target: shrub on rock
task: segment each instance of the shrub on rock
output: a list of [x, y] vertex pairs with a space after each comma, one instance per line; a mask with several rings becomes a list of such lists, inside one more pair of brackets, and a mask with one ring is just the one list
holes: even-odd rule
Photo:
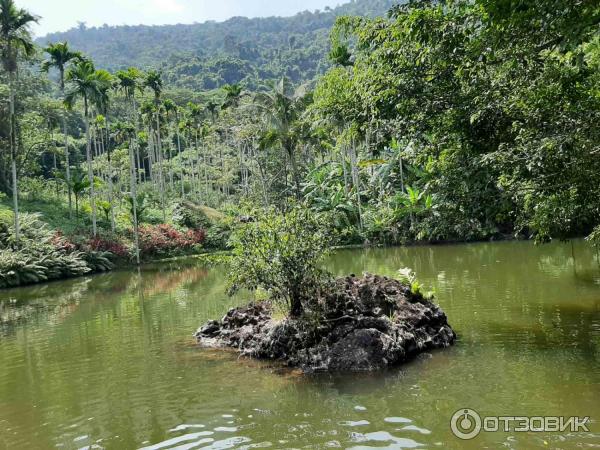
[[307, 304], [315, 300], [329, 275], [320, 266], [328, 247], [328, 238], [322, 225], [312, 212], [298, 206], [284, 213], [278, 212], [273, 209], [257, 214], [254, 221], [241, 224], [232, 237], [233, 253], [230, 270], [231, 293], [243, 288], [254, 290], [261, 288], [268, 292], [272, 300], [285, 306], [292, 317], [299, 317]]

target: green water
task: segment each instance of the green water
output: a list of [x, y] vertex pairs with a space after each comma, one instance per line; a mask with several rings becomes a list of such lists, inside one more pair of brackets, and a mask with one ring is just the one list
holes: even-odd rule
[[[471, 449], [588, 448], [600, 446], [600, 267], [596, 255], [582, 242], [536, 247], [529, 243], [510, 243], [341, 251], [331, 258], [330, 268], [338, 274], [369, 272], [392, 274], [404, 265], [414, 268], [423, 284], [436, 289], [437, 298], [460, 337], [455, 347], [424, 356], [402, 367], [379, 374], [302, 376], [265, 363], [238, 359], [235, 354], [198, 349], [190, 335], [205, 320], [218, 317], [243, 299], [225, 297], [222, 268], [204, 269], [191, 260], [147, 267], [140, 273], [131, 271], [0, 292], [0, 449], [103, 448], [109, 449], [278, 448], [416, 448]], [[450, 432], [449, 419], [456, 410], [469, 407], [484, 415], [591, 416], [593, 422], [588, 433], [484, 433], [472, 441], [460, 441]]]

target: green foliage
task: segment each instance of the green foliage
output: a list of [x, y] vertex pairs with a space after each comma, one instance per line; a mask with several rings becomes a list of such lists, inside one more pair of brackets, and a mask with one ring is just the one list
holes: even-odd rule
[[85, 262], [92, 272], [105, 272], [114, 269], [115, 265], [111, 260], [114, 256], [114, 255], [108, 252], [92, 251], [87, 251], [81, 255], [82, 258]]
[[419, 281], [416, 274], [412, 269], [408, 268], [398, 269], [399, 276], [399, 280], [404, 283], [410, 286], [411, 292], [416, 296], [429, 300], [433, 299], [434, 295], [433, 291], [423, 293], [423, 286]]
[[316, 301], [319, 292], [327, 275], [321, 268], [320, 264], [328, 246], [328, 240], [324, 225], [306, 208], [298, 206], [284, 213], [273, 210], [257, 213], [252, 222], [240, 226], [232, 236], [233, 254], [230, 269], [231, 293], [245, 287], [254, 291], [259, 288], [266, 290], [275, 302], [285, 305], [292, 316], [299, 316], [307, 306]]
[[173, 217], [174, 221], [177, 225], [191, 229], [209, 229], [212, 224], [206, 213], [197, 205], [187, 201], [183, 201], [175, 207]]
[[36, 283], [52, 280], [78, 276], [88, 273], [90, 269], [79, 253], [63, 254], [57, 251], [42, 252], [38, 250], [33, 250], [25, 248], [16, 251], [12, 250], [0, 249], [0, 288], [4, 288]]
[[600, 226], [599, 224], [587, 238], [587, 241], [591, 243], [591, 245], [595, 247], [596, 249], [600, 251]]
[[209, 90], [239, 83], [253, 87], [259, 86], [266, 79], [278, 79], [285, 76], [296, 82], [308, 81], [320, 74], [328, 66], [327, 57], [329, 49], [327, 35], [337, 16], [348, 14], [383, 15], [397, 2], [390, 0], [357, 0], [326, 11], [305, 11], [292, 17], [280, 18], [276, 17], [252, 19], [237, 17], [221, 23], [208, 22], [199, 24], [156, 27], [141, 26], [113, 27], [77, 27], [62, 33], [54, 33], [40, 39], [40, 43], [63, 41], [68, 41], [72, 47], [89, 54], [99, 66], [112, 71], [122, 69], [133, 65], [147, 69], [153, 68], [162, 70], [166, 83], [196, 91], [200, 89]]
[[10, 287], [82, 275], [91, 271], [83, 258], [83, 254], [79, 252], [65, 252], [56, 247], [54, 242], [55, 236], [54, 232], [49, 230], [46, 224], [41, 221], [39, 215], [31, 214], [21, 214], [21, 237], [17, 249], [11, 225], [12, 221], [11, 214], [1, 214], [0, 219], [0, 288]]
[[[303, 201], [313, 219], [326, 228], [330, 244], [394, 244], [415, 241], [472, 240], [522, 235], [540, 242], [590, 234], [600, 218], [600, 160], [598, 156], [600, 109], [600, 38], [596, 32], [600, 7], [593, 1], [520, 2], [518, 9], [506, 2], [490, 0], [413, 1], [393, 7], [387, 17], [379, 16], [395, 2], [357, 0], [326, 12], [302, 13], [292, 18], [252, 20], [237, 18], [222, 24], [210, 23], [190, 26], [77, 29], [67, 32], [70, 43], [51, 44], [40, 72], [24, 47], [9, 56], [6, 36], [1, 43], [5, 65], [0, 71], [0, 147], [9, 149], [8, 70], [19, 68], [15, 107], [18, 153], [15, 157], [22, 211], [41, 211], [47, 224], [88, 243], [90, 218], [95, 235], [103, 236], [114, 212], [116, 235], [89, 249], [125, 253], [134, 245], [132, 192], [137, 192], [137, 216], [147, 242], [162, 256], [181, 249], [168, 246], [178, 238], [187, 252], [204, 248], [226, 249], [246, 205], [273, 210], [289, 210], [290, 199]], [[291, 291], [270, 287], [273, 296], [297, 313], [310, 296]], [[62, 89], [54, 92], [44, 70], [53, 68], [66, 83], [66, 104], [83, 103], [83, 111], [62, 109]], [[0, 190], [12, 195], [9, 177], [12, 152], [0, 152]], [[5, 222], [0, 229], [8, 247], [21, 251], [42, 245], [43, 237], [25, 238], [26, 246], [18, 249]], [[88, 265], [98, 271], [107, 269], [103, 254], [88, 254]], [[262, 228], [289, 226], [270, 217]], [[68, 159], [62, 134], [62, 113], [66, 118]], [[275, 286], [263, 267], [257, 272], [268, 286]], [[72, 49], [90, 50], [95, 62]], [[96, 231], [96, 209], [105, 217]], [[28, 38], [26, 28], [9, 36]], [[27, 12], [3, 6], [13, 16]], [[76, 215], [72, 215], [69, 195], [74, 195]], [[96, 66], [120, 70], [114, 76]], [[146, 72], [129, 67], [137, 62]], [[329, 43], [326, 37], [336, 16]]]
[[105, 220], [109, 223], [109, 217], [111, 213], [112, 207], [111, 203], [107, 201], [103, 200], [101, 200], [96, 202], [96, 203], [98, 207], [104, 215]]
[[[479, 239], [508, 234], [522, 234], [540, 241], [590, 233], [600, 217], [600, 198], [594, 193], [600, 184], [600, 160], [597, 155], [600, 97], [598, 93], [598, 47], [597, 24], [600, 8], [597, 2], [574, 3], [566, 0], [555, 0], [539, 5], [534, 2], [520, 2], [519, 8], [509, 7], [506, 2], [457, 0], [448, 2], [415, 1], [394, 8], [388, 19], [339, 18], [332, 34], [332, 45], [353, 43], [353, 66], [332, 68], [318, 83], [311, 112], [312, 120], [327, 119], [336, 126], [353, 124], [369, 142], [364, 151], [363, 178], [368, 172], [379, 189], [369, 192], [373, 208], [394, 210], [391, 221], [366, 211], [378, 229], [396, 225], [410, 239], [454, 240]], [[366, 165], [366, 159], [384, 162]], [[408, 212], [410, 224], [401, 216]], [[374, 167], [380, 167], [374, 178]]]
[[[138, 225], [148, 221], [147, 213], [149, 206], [146, 193], [141, 192], [136, 195], [136, 207], [137, 219]], [[132, 225], [134, 225], [134, 202], [132, 196], [127, 196], [126, 200], [128, 208], [128, 212]]]

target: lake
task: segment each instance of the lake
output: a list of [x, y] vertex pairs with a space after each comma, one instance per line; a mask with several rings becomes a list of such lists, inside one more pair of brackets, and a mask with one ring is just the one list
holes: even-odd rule
[[[60, 449], [334, 448], [549, 449], [600, 447], [600, 260], [584, 241], [536, 246], [528, 242], [511, 242], [337, 251], [327, 263], [335, 274], [370, 272], [393, 276], [400, 267], [413, 267], [425, 289], [432, 289], [459, 337], [455, 347], [424, 355], [401, 367], [376, 374], [302, 375], [270, 363], [238, 358], [235, 353], [199, 349], [191, 335], [206, 320], [222, 317], [228, 309], [243, 302], [244, 296], [227, 298], [222, 267], [205, 268], [194, 259], [144, 266], [141, 271], [130, 270], [0, 292], [0, 449]], [[455, 411], [469, 407], [484, 416], [590, 416], [590, 432], [483, 432], [473, 440], [461, 441], [451, 433], [450, 420]]]

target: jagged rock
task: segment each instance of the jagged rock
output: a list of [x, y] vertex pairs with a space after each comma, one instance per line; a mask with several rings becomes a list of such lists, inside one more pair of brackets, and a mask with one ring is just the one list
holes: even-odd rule
[[452, 345], [457, 338], [444, 313], [438, 306], [418, 295], [413, 294], [408, 286], [396, 280], [368, 274], [361, 278], [353, 276], [338, 279], [333, 284], [328, 294], [313, 305], [304, 318], [277, 320], [272, 319], [272, 307], [268, 302], [254, 303], [243, 307], [231, 309], [221, 321], [209, 321], [194, 334], [200, 344], [207, 347], [231, 347], [246, 356], [281, 361], [289, 366], [298, 367], [306, 371], [363, 371], [376, 370], [403, 363], [423, 352]]

